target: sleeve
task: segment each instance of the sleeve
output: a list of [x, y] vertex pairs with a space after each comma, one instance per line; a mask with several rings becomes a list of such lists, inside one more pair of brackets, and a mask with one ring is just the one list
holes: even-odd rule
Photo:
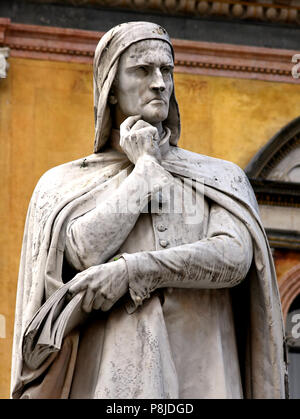
[[145, 206], [155, 193], [173, 183], [173, 177], [164, 169], [150, 157], [144, 157], [144, 159], [139, 161], [136, 165], [133, 172], [119, 185], [114, 190], [110, 191], [109, 195], [106, 200], [87, 213], [71, 221], [67, 227], [65, 255], [68, 264], [80, 272], [92, 266], [104, 263], [111, 258], [125, 241]]
[[122, 255], [126, 262], [129, 278], [129, 289], [132, 300], [136, 305], [140, 305], [155, 289], [165, 287], [194, 288], [204, 289], [211, 288], [223, 288], [232, 287], [240, 283], [246, 276], [251, 264], [253, 255], [252, 240], [247, 228], [237, 217], [218, 205], [212, 204], [210, 211], [208, 230], [206, 238], [190, 244], [186, 244], [162, 250], [142, 252]]

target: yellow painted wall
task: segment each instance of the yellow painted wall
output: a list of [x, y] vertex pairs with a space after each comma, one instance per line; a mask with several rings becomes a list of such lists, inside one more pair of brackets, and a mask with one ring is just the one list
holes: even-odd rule
[[[0, 398], [9, 397], [9, 380], [15, 297], [19, 259], [26, 210], [34, 187], [39, 177], [48, 169], [59, 164], [92, 153], [94, 128], [93, 115], [92, 70], [90, 65], [52, 62], [24, 59], [10, 58], [10, 66], [7, 79], [0, 81], [0, 216], [1, 224], [0, 247], [0, 320], [5, 316], [6, 322], [6, 339], [0, 322]], [[253, 156], [281, 127], [300, 114], [300, 85], [180, 74], [175, 74], [176, 92], [181, 112], [182, 128], [182, 136], [179, 146], [193, 151], [233, 161], [244, 168]]]

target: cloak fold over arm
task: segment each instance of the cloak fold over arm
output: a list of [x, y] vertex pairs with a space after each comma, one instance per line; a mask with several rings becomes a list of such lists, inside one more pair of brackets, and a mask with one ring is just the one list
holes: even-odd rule
[[190, 244], [186, 244], [162, 250], [148, 251], [122, 255], [126, 262], [129, 276], [129, 291], [136, 306], [141, 304], [145, 298], [149, 298], [154, 289], [165, 287], [194, 288], [203, 289], [232, 287], [240, 283], [246, 276], [251, 265], [253, 254], [252, 239], [245, 225], [233, 215], [216, 204], [212, 204], [210, 214], [207, 238]]
[[78, 271], [82, 271], [90, 267], [104, 263], [113, 256], [114, 256], [129, 234], [148, 201], [152, 199], [154, 194], [173, 182], [173, 177], [153, 158], [149, 156], [145, 156], [137, 162], [132, 172], [111, 195], [107, 200], [85, 214], [73, 220], [69, 225], [67, 229], [65, 255], [68, 263]]
[[[135, 305], [141, 304], [144, 299], [149, 297], [156, 288], [168, 287], [205, 288], [222, 288], [235, 286], [244, 279], [251, 265], [253, 253], [251, 237], [245, 225], [237, 218], [229, 212], [216, 204], [212, 204], [210, 211], [207, 237], [199, 241], [174, 247], [168, 249], [134, 253], [121, 255], [126, 262], [129, 278], [129, 290]], [[68, 228], [66, 248], [66, 255], [68, 262], [78, 270], [83, 270], [92, 265], [97, 265], [103, 263], [117, 252], [136, 223], [139, 214], [118, 214], [109, 213], [103, 214], [103, 208], [97, 206], [94, 210], [76, 219]], [[128, 179], [134, 174], [134, 170], [106, 203], [114, 205], [128, 196]], [[168, 176], [169, 183], [172, 176], [159, 165], [151, 162], [155, 167], [151, 174], [152, 186], [156, 184], [163, 185], [164, 175]], [[124, 229], [123, 223], [127, 223]], [[140, 208], [136, 207], [138, 213]]]

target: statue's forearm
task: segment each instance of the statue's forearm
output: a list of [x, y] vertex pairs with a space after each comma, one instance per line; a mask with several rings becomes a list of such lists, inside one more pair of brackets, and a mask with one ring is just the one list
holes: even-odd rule
[[244, 279], [250, 267], [252, 259], [252, 243], [250, 234], [242, 223], [224, 210], [219, 207], [212, 216], [209, 235], [204, 239], [194, 243], [182, 245], [163, 250], [128, 254], [123, 255], [128, 267], [130, 292], [134, 301], [139, 304], [157, 288], [167, 287], [194, 288], [202, 289], [231, 287], [236, 285]]
[[65, 253], [69, 263], [78, 270], [84, 270], [91, 266], [102, 264], [115, 255], [118, 250], [136, 223], [137, 219], [152, 195], [159, 188], [172, 183], [172, 176], [153, 159], [146, 158], [139, 161], [132, 172], [112, 194], [109, 198], [92, 210], [71, 222], [67, 230], [66, 247]]

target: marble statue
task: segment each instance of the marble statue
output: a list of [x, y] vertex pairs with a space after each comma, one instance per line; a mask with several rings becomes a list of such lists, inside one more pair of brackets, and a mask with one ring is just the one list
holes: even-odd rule
[[5, 47], [0, 47], [0, 78], [6, 78], [7, 75], [7, 71], [9, 67], [9, 65], [7, 61], [7, 59], [9, 55], [9, 48]]
[[180, 135], [180, 116], [173, 83], [174, 53], [169, 36], [161, 26], [147, 22], [132, 22], [119, 25], [105, 34], [96, 48], [94, 62], [95, 141], [94, 154], [52, 169], [41, 177], [31, 199], [25, 228], [17, 296], [12, 375], [12, 398], [285, 398], [285, 371], [282, 318], [275, 271], [269, 246], [259, 216], [255, 196], [243, 171], [233, 163], [186, 151], [177, 146]]

